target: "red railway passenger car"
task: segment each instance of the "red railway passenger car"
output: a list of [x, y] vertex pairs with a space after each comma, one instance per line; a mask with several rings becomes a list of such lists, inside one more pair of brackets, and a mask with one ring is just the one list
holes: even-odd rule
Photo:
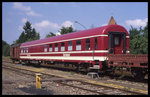
[[[17, 46], [12, 46], [10, 51], [11, 59], [18, 60], [21, 62], [30, 63], [35, 63], [42, 64], [40, 63], [53, 64], [58, 64], [58, 66], [62, 67], [62, 65], [66, 67], [71, 67], [69, 66], [76, 68], [76, 70], [80, 70], [84, 69], [88, 71], [90, 70], [105, 71], [113, 71], [115, 67], [127, 68], [127, 70], [132, 72], [132, 74], [133, 74], [139, 78], [144, 78], [145, 75], [148, 71], [148, 59], [147, 55], [138, 56], [129, 54], [130, 53], [129, 48], [129, 35], [126, 29], [119, 25], [115, 24], [113, 25], [109, 25], [95, 28], [71, 33], [58, 36], [56, 36], [44, 39], [27, 42], [21, 44]], [[15, 49], [20, 52], [15, 55], [17, 55], [15, 58], [14, 52], [15, 54]], [[140, 60], [140, 61], [136, 58], [143, 58], [144, 62]], [[121, 56], [122, 54], [122, 58], [120, 58]], [[125, 61], [122, 59], [123, 57]]]
[[107, 25], [109, 26], [105, 26], [87, 30], [75, 32], [59, 36], [47, 38], [48, 39], [43, 39], [30, 42], [22, 43], [20, 47], [21, 51], [20, 56], [20, 60], [26, 61], [30, 61], [35, 60], [38, 62], [48, 61], [51, 62], [64, 62], [65, 64], [69, 63], [68, 64], [72, 63], [73, 64], [84, 65], [84, 67], [88, 67], [98, 69], [102, 69], [102, 62], [103, 62], [108, 59], [107, 58], [107, 53], [121, 54], [130, 52], [126, 50], [130, 49], [129, 48], [129, 35], [126, 29], [123, 27], [119, 25]]

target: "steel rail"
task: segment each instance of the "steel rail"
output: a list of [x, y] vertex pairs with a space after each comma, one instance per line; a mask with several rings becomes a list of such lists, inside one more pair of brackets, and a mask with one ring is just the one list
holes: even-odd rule
[[[14, 67], [15, 66], [9, 66], [9, 67], [17, 69], [22, 69], [20, 70], [28, 71], [36, 73], [40, 73], [44, 75], [53, 76], [60, 78], [64, 78], [59, 76], [49, 74], [44, 72], [40, 72], [32, 71], [27, 69]], [[83, 82], [87, 84], [93, 85], [98, 87], [98, 86], [111, 89], [115, 89], [117, 88], [101, 85], [93, 84], [94, 83], [85, 82], [81, 80], [69, 79], [67, 80], [69, 80], [82, 82], [83, 84]], [[118, 88], [116, 89], [124, 92], [126, 92], [138, 95], [146, 95], [146, 94], [138, 92], [126, 90], [124, 89], [120, 89]], [[106, 95], [108, 94], [101, 93], [96, 91], [90, 90], [89, 91], [94, 92], [100, 94]], [[70, 86], [77, 88], [80, 88], [81, 90], [81, 87], [74, 86], [70, 85]], [[84, 88], [83, 89], [83, 90], [87, 90], [88, 92], [88, 90]], [[7, 62], [10, 63], [12, 62]], [[60, 83], [63, 84], [65, 83]], [[7, 64], [7, 66], [8, 66], [8, 65]], [[3, 67], [4, 67], [4, 66], [3, 65]], [[26, 74], [26, 73], [25, 72], [25, 74]], [[33, 75], [32, 74], [32, 76], [33, 76]], [[68, 85], [68, 86], [69, 86], [69, 85]]]

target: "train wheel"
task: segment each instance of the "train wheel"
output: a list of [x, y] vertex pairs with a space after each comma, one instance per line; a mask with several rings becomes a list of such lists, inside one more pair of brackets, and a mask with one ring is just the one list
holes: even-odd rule
[[124, 71], [122, 69], [121, 74], [117, 79], [122, 79], [125, 75]]
[[15, 60], [12, 60], [13, 63], [15, 63]]
[[19, 64], [22, 64], [22, 62], [23, 61], [19, 60]]
[[77, 64], [76, 67], [75, 71], [78, 73], [79, 73], [79, 64]]
[[132, 71], [133, 77], [136, 79], [134, 80], [140, 81], [144, 79], [145, 75], [142, 70], [134, 70]]

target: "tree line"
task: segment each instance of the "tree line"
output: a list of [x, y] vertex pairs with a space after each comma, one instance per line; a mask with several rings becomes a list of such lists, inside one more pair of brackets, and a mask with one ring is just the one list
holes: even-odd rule
[[[130, 53], [133, 54], [148, 54], [148, 22], [147, 24], [144, 28], [140, 27], [139, 29], [137, 28], [135, 28], [131, 26], [130, 31], [129, 29], [130, 41], [129, 39], [130, 43], [129, 42], [130, 46]], [[35, 40], [39, 40], [40, 38], [40, 34], [34, 29], [36, 28], [32, 28], [31, 24], [28, 20], [23, 27], [23, 30], [21, 34], [17, 40], [12, 42], [14, 43], [12, 44], [11, 45], [18, 44], [26, 42]], [[9, 56], [10, 50], [10, 46], [9, 44], [4, 41], [2, 41], [2, 45], [3, 51], [2, 56]], [[74, 30], [72, 26], [68, 27], [63, 27], [58, 31], [61, 35], [69, 33], [75, 32], [78, 30]], [[46, 38], [53, 37], [51, 36], [56, 36], [56, 34], [52, 32], [50, 32], [44, 37]]]
[[28, 20], [23, 27], [23, 31], [24, 30], [16, 41], [13, 42], [13, 44], [18, 44], [26, 42], [35, 40], [39, 40], [40, 38], [40, 34], [34, 29], [36, 28], [32, 28], [31, 24]]
[[2, 40], [2, 56], [10, 56], [10, 46], [7, 42]]
[[[63, 27], [59, 30], [58, 31], [60, 34], [61, 35], [69, 33], [76, 32], [78, 30], [74, 30], [72, 26], [68, 27]], [[49, 32], [46, 36], [46, 38], [53, 37], [51, 36], [56, 36], [56, 34], [52, 32]]]
[[130, 34], [130, 38], [129, 42], [130, 40], [129, 46], [130, 44], [130, 53], [133, 54], [148, 54], [148, 22], [147, 24], [144, 28], [140, 27], [139, 30], [137, 28], [133, 28], [132, 25], [130, 31], [129, 29]]

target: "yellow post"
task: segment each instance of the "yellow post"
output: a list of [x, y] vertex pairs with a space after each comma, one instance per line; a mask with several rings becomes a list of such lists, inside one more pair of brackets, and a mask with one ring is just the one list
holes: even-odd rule
[[39, 74], [36, 74], [36, 88], [41, 89], [41, 74], [37, 73]]

